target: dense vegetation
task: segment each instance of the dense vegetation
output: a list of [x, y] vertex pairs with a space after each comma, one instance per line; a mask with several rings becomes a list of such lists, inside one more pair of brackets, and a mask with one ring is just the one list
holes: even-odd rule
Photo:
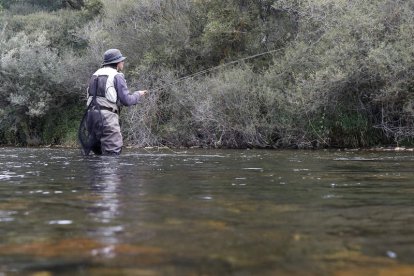
[[124, 137], [127, 143], [143, 146], [151, 145], [225, 147], [291, 147], [308, 148], [331, 147], [362, 147], [378, 145], [411, 145], [414, 132], [414, 2], [401, 0], [344, 0], [334, 1], [260, 0], [62, 0], [0, 0], [0, 143], [18, 145], [75, 144], [77, 128], [85, 106], [85, 91], [88, 78], [100, 65], [103, 52], [109, 48], [118, 48], [128, 57], [125, 74], [131, 89], [148, 88], [153, 92], [138, 106], [124, 109], [122, 115]]

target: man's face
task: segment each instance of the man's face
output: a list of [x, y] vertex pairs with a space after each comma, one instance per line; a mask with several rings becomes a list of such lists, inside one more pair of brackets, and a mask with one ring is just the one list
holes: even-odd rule
[[122, 71], [124, 67], [124, 61], [122, 61], [117, 64], [117, 69], [118, 71]]

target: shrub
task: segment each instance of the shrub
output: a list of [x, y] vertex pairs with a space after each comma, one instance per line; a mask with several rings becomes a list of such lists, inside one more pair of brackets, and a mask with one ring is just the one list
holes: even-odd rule
[[[18, 144], [42, 143], [43, 121], [45, 116], [51, 114], [58, 116], [61, 112], [61, 108], [71, 109], [73, 105], [77, 105], [81, 87], [83, 87], [84, 80], [80, 77], [78, 68], [79, 60], [70, 55], [58, 55], [56, 50], [49, 47], [49, 42], [43, 33], [39, 33], [37, 38], [33, 40], [23, 33], [20, 33], [3, 43], [0, 62], [0, 73], [3, 81], [0, 87], [0, 95], [2, 99], [0, 106], [2, 113], [2, 123], [0, 132], [6, 133], [10, 127], [19, 135]], [[71, 76], [75, 79], [68, 78], [68, 72], [75, 72]], [[7, 143], [14, 143], [8, 139]], [[76, 76], [82, 80], [77, 80]]]
[[[271, 0], [259, 1], [177, 0], [173, 1], [127, 0], [112, 1], [108, 0], [70, 1], [76, 11], [66, 9], [47, 13], [43, 7], [48, 0], [39, 1], [39, 11], [13, 15], [9, 9], [11, 1], [1, 0], [4, 9], [0, 17], [0, 52], [1, 56], [0, 111], [0, 138], [10, 143], [64, 143], [66, 133], [73, 133], [75, 115], [82, 107], [78, 101], [84, 94], [89, 75], [101, 64], [103, 52], [109, 48], [119, 48], [128, 57], [126, 74], [131, 90], [149, 88], [154, 92], [140, 105], [122, 113], [125, 142], [142, 146], [151, 145], [225, 147], [348, 147], [369, 146], [381, 143], [410, 144], [414, 133], [413, 108], [414, 72], [413, 65], [414, 9], [412, 1], [381, 0], [377, 1], [322, 1]], [[62, 120], [52, 117], [61, 113], [62, 108], [69, 111]], [[263, 52], [273, 53], [250, 59], [245, 58]], [[52, 133], [44, 130], [55, 124], [59, 126]]]
[[[413, 43], [412, 33], [413, 19], [412, 4], [407, 2], [382, 0], [365, 2], [355, 1], [342, 1], [333, 3], [324, 1], [305, 2], [279, 1], [273, 7], [297, 15], [298, 29], [297, 37], [289, 46], [284, 56], [274, 61], [279, 64], [269, 70], [269, 78], [275, 77], [271, 87], [277, 87], [283, 82], [283, 88], [292, 99], [302, 104], [302, 112], [299, 117], [310, 118], [310, 123], [325, 113], [326, 118], [323, 123], [324, 131], [314, 136], [311, 132], [307, 134], [308, 140], [316, 140], [330, 145], [347, 146], [368, 146], [379, 139], [367, 139], [371, 136], [380, 137], [374, 127], [381, 129], [384, 134], [397, 140], [397, 136], [406, 137], [411, 135], [412, 121], [404, 108], [411, 99], [409, 89], [412, 77], [412, 66], [413, 48], [409, 46]], [[381, 141], [387, 141], [387, 137], [382, 136]]]

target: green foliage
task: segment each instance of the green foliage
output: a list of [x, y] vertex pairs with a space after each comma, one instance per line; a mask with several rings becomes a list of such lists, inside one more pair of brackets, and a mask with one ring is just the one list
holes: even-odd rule
[[[414, 68], [413, 64], [414, 8], [412, 1], [398, 1], [384, 0], [370, 1], [342, 0], [338, 1], [254, 0], [182, 0], [164, 1], [136, 0], [38, 1], [1, 0], [0, 29], [1, 78], [0, 91], [0, 138], [5, 143], [17, 144], [38, 143], [69, 143], [75, 136], [76, 122], [84, 105], [78, 101], [84, 93], [87, 79], [102, 61], [102, 53], [109, 48], [119, 48], [128, 57], [125, 72], [131, 88], [152, 88], [156, 90], [139, 106], [131, 108], [122, 115], [124, 135], [127, 142], [143, 146], [152, 145], [226, 147], [297, 147], [301, 148], [370, 146], [382, 143], [411, 144], [414, 131]], [[232, 61], [269, 51], [273, 54], [228, 65]], [[193, 78], [181, 78], [217, 66]]]
[[29, 1], [25, 0], [2, 0], [0, 3], [4, 8], [10, 11], [15, 14], [22, 14], [22, 15], [40, 11], [53, 11], [62, 8], [62, 3], [61, 1], [49, 0], [33, 0]]
[[87, 0], [84, 4], [84, 12], [86, 17], [88, 18], [92, 18], [99, 14], [103, 13], [104, 7], [103, 3], [99, 0]]
[[89, 20], [89, 16], [86, 15], [87, 12], [79, 12], [75, 13], [67, 10], [60, 10], [52, 14], [43, 12], [32, 13], [28, 15], [7, 15], [2, 19], [7, 25], [6, 36], [11, 37], [22, 32], [31, 38], [35, 38], [40, 35], [38, 34], [43, 32], [43, 34], [49, 42], [49, 46], [63, 52], [73, 49], [77, 51], [83, 51], [87, 46], [87, 41], [78, 34], [78, 29], [84, 25]]
[[[83, 17], [82, 12], [59, 11], [52, 14], [43, 12], [33, 13], [25, 16], [5, 14], [0, 20], [0, 77], [2, 81], [0, 85], [0, 136], [3, 143], [25, 145], [35, 145], [47, 143], [62, 142], [67, 135], [62, 132], [56, 131], [58, 137], [49, 138], [46, 132], [64, 126], [49, 127], [52, 119], [67, 113], [61, 112], [62, 108], [71, 112], [79, 106], [79, 98], [84, 92], [84, 85], [87, 80], [85, 71], [89, 72], [88, 66], [79, 55], [86, 47], [86, 44], [78, 39], [78, 35], [75, 32], [80, 26]], [[73, 133], [73, 122], [71, 128]], [[57, 121], [62, 123], [67, 121]], [[74, 54], [75, 49], [78, 53]]]
[[[27, 123], [36, 118], [40, 118], [46, 114], [53, 103], [57, 93], [65, 93], [61, 89], [64, 79], [64, 72], [57, 73], [61, 60], [53, 49], [48, 48], [49, 43], [46, 39], [44, 35], [40, 34], [36, 40], [31, 40], [23, 33], [19, 33], [5, 43], [1, 57], [1, 74], [3, 82], [0, 88], [0, 96], [2, 99], [1, 107], [8, 111], [4, 116], [13, 119], [9, 122], [17, 129], [21, 128], [28, 142], [34, 136], [39, 136], [39, 133], [30, 133], [31, 124]], [[3, 124], [2, 127], [8, 128], [10, 125]]]
[[[324, 132], [315, 138], [332, 146], [329, 141], [341, 146], [366, 146], [373, 143], [367, 136], [379, 136], [375, 128], [383, 131], [383, 141], [387, 141], [387, 136], [398, 140], [397, 136], [412, 136], [412, 116], [404, 111], [403, 106], [411, 100], [413, 94], [408, 92], [407, 85], [412, 82], [412, 67], [413, 51], [412, 45], [413, 19], [412, 3], [397, 1], [385, 1], [353, 2], [341, 1], [333, 3], [324, 1], [308, 2], [279, 1], [273, 7], [298, 15], [298, 32], [296, 38], [287, 49], [284, 56], [275, 59], [279, 64], [269, 69], [269, 78], [273, 78], [272, 87], [279, 87], [281, 83], [294, 102], [298, 102], [302, 111], [297, 115], [302, 117], [317, 118], [323, 112], [336, 123], [323, 124]], [[346, 127], [352, 122], [353, 128]]]
[[77, 102], [72, 102], [67, 104], [63, 107], [57, 108], [52, 112], [50, 112], [44, 117], [42, 127], [42, 143], [49, 145], [55, 145], [76, 146], [77, 137], [77, 133], [80, 121], [83, 115], [84, 110], [84, 106], [77, 104]]
[[4, 7], [4, 8], [9, 10], [15, 14], [29, 14], [34, 12], [43, 11], [55, 11], [64, 8], [79, 10], [86, 6], [90, 5], [89, 1], [90, 2], [100, 2], [95, 0], [86, 0], [86, 2], [83, 0], [63, 0], [59, 1], [55, 0], [0, 0], [0, 6]]

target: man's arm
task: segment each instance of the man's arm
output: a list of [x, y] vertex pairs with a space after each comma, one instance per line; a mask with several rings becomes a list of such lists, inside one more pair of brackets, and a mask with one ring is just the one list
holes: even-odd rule
[[139, 101], [141, 94], [139, 91], [137, 91], [131, 94], [127, 86], [126, 81], [123, 74], [117, 74], [114, 79], [114, 86], [117, 92], [118, 98], [122, 105], [127, 106], [136, 105]]

